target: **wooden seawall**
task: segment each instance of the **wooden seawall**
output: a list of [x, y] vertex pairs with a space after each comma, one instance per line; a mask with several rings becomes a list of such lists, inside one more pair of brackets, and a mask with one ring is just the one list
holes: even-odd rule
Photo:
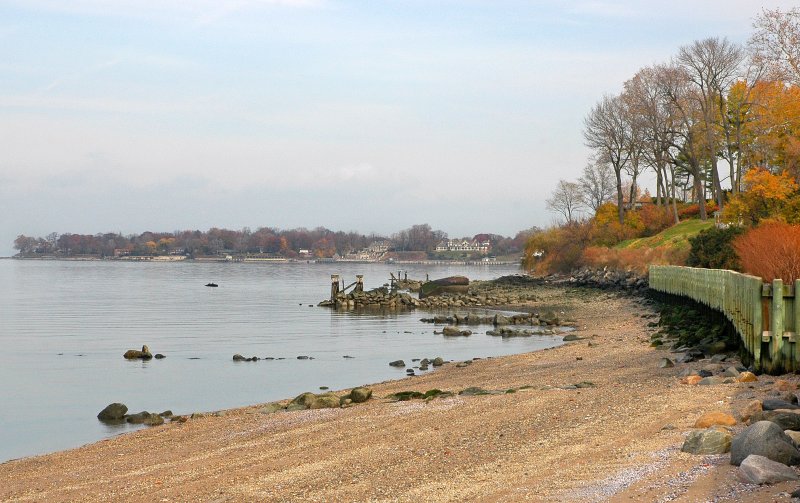
[[795, 281], [794, 285], [784, 285], [780, 278], [766, 284], [760, 278], [727, 270], [707, 269], [672, 266], [651, 266], [649, 272], [649, 287], [656, 291], [689, 298], [723, 313], [732, 324], [741, 339], [743, 346], [752, 358], [754, 366], [757, 371], [775, 374], [800, 370], [800, 350], [797, 339], [800, 331], [800, 280]]

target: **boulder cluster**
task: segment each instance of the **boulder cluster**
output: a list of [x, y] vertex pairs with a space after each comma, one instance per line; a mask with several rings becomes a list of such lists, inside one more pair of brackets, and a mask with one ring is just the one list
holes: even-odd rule
[[738, 422], [732, 415], [720, 412], [707, 413], [698, 418], [694, 425], [697, 429], [689, 433], [681, 449], [684, 452], [701, 455], [730, 453], [730, 463], [738, 467], [738, 476], [745, 482], [755, 484], [769, 484], [792, 480], [800, 480], [800, 475], [792, 466], [800, 465], [800, 408], [797, 404], [797, 397], [792, 393], [784, 395], [791, 401], [779, 399], [754, 400], [740, 413], [740, 418], [747, 426], [734, 436], [734, 428]]
[[359, 403], [363, 403], [370, 399], [372, 395], [372, 389], [364, 387], [358, 387], [353, 389], [349, 393], [340, 396], [332, 392], [318, 394], [307, 392], [300, 394], [287, 404], [275, 403], [269, 404], [260, 411], [263, 413], [273, 413], [281, 411], [290, 412], [290, 411], [348, 407]]
[[621, 290], [637, 292], [645, 292], [648, 288], [648, 278], [634, 271], [622, 271], [608, 268], [596, 269], [586, 267], [572, 272], [568, 280], [569, 282], [579, 286], [586, 286], [593, 287], [605, 290]]
[[543, 313], [521, 313], [510, 315], [499, 313], [491, 315], [479, 315], [474, 313], [460, 314], [455, 314], [444, 316], [441, 315], [430, 318], [423, 318], [419, 321], [426, 323], [454, 325], [476, 325], [487, 324], [499, 327], [513, 325], [542, 326], [560, 326], [565, 322], [557, 314], [551, 311]]
[[97, 416], [98, 420], [108, 423], [119, 423], [126, 422], [132, 424], [142, 424], [150, 426], [155, 426], [164, 424], [166, 419], [173, 420], [176, 416], [169, 410], [159, 413], [152, 413], [147, 411], [143, 411], [133, 414], [128, 414], [128, 408], [125, 404], [119, 403], [112, 403], [105, 407]]

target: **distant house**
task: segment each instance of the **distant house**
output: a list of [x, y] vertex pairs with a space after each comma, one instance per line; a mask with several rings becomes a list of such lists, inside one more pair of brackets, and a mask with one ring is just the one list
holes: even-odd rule
[[486, 255], [491, 249], [491, 243], [488, 241], [480, 242], [473, 240], [459, 240], [444, 240], [438, 244], [435, 250], [438, 252], [479, 252]]

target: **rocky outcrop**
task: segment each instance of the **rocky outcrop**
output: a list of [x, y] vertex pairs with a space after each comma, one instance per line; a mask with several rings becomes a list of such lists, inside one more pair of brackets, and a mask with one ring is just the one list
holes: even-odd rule
[[600, 269], [583, 268], [573, 272], [570, 276], [568, 281], [579, 286], [587, 286], [607, 290], [621, 290], [637, 292], [645, 292], [648, 288], [648, 282], [647, 277], [639, 274], [634, 271], [622, 271], [606, 268]]

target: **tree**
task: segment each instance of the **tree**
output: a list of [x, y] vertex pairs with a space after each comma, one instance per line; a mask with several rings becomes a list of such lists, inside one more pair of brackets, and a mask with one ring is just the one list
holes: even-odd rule
[[584, 167], [583, 174], [578, 180], [581, 201], [584, 206], [596, 212], [601, 205], [612, 200], [615, 192], [615, 176], [612, 167], [607, 163], [600, 163], [597, 162], [588, 164]]
[[632, 121], [636, 123], [641, 144], [641, 153], [643, 160], [656, 172], [656, 203], [659, 205], [671, 198], [673, 219], [676, 224], [679, 220], [676, 200], [675, 165], [671, 161], [672, 155], [671, 151], [675, 142], [675, 133], [672, 126], [674, 119], [674, 109], [664, 95], [659, 79], [667, 70], [663, 67], [655, 66], [641, 69], [633, 78], [626, 82], [624, 94]]
[[[724, 119], [726, 110], [725, 101], [730, 89], [738, 79], [745, 54], [741, 47], [723, 38], [709, 38], [680, 47], [676, 60], [690, 84], [687, 97], [693, 100], [700, 113], [705, 155], [710, 164], [710, 170], [713, 193], [720, 208], [724, 207], [724, 202], [717, 160], [722, 141], [720, 136], [723, 132], [726, 138], [730, 138], [730, 123]], [[731, 165], [731, 183], [736, 184], [734, 169]]]
[[668, 140], [676, 152], [670, 159], [676, 169], [684, 169], [691, 179], [694, 195], [699, 205], [701, 221], [707, 219], [705, 204], [704, 170], [702, 165], [708, 150], [703, 147], [702, 127], [702, 115], [697, 102], [693, 97], [689, 85], [689, 79], [684, 69], [676, 65], [659, 66], [657, 79], [659, 92], [668, 110], [669, 118]]
[[769, 77], [773, 80], [790, 82], [796, 85], [800, 85], [800, 10], [796, 7], [783, 13], [779, 8], [773, 10], [765, 9], [756, 18], [753, 24], [755, 30], [748, 43], [755, 59], [761, 61], [769, 70]]
[[565, 219], [567, 224], [573, 223], [574, 217], [583, 207], [580, 185], [577, 183], [560, 180], [556, 188], [551, 197], [546, 200], [546, 206], [548, 210], [561, 214]]
[[630, 128], [626, 117], [624, 101], [619, 96], [606, 95], [595, 105], [584, 119], [584, 128], [583, 133], [586, 146], [593, 150], [598, 161], [608, 163], [613, 169], [616, 179], [618, 220], [621, 225], [624, 221], [622, 172], [630, 157], [629, 147]]
[[22, 256], [23, 255], [33, 252], [36, 248], [37, 242], [36, 238], [30, 237], [23, 235], [19, 235], [14, 242], [14, 248], [18, 250]]

